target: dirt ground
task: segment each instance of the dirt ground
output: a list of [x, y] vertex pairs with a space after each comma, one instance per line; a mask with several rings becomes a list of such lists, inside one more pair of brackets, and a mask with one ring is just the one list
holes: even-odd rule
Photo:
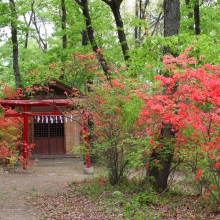
[[[9, 172], [4, 170], [0, 167], [0, 220], [34, 220], [38, 219], [39, 215], [38, 210], [33, 207], [30, 207], [26, 201], [33, 198], [37, 195], [49, 195], [58, 193], [61, 193], [67, 189], [67, 182], [92, 177], [93, 175], [84, 174], [83, 170], [85, 166], [82, 161], [80, 161], [76, 158], [55, 158], [53, 159], [39, 159], [36, 165], [32, 168], [28, 168], [25, 172], [21, 165], [16, 167], [15, 172]], [[94, 173], [96, 174], [96, 169], [94, 169]]]

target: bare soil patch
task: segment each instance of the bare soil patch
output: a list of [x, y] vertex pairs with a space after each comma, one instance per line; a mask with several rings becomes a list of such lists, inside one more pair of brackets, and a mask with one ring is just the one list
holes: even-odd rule
[[58, 193], [62, 193], [66, 191], [68, 187], [67, 182], [77, 180], [82, 180], [85, 178], [91, 177], [94, 175], [88, 175], [83, 173], [83, 169], [85, 166], [82, 161], [75, 158], [67, 158], [59, 159], [40, 159], [37, 164], [25, 171], [21, 165], [16, 167], [15, 171], [11, 172], [6, 171], [0, 168], [0, 220], [34, 220], [38, 219], [39, 215], [39, 211], [34, 207], [30, 205], [27, 201], [30, 200], [39, 195], [54, 195]]

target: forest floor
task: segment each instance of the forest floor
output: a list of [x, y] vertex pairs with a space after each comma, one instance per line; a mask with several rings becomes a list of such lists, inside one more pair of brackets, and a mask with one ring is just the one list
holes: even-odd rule
[[[149, 197], [145, 194], [134, 194], [133, 198], [122, 190], [127, 190], [125, 185], [121, 189], [113, 188], [107, 184], [106, 180], [101, 177], [96, 184], [93, 177], [100, 176], [105, 172], [97, 165], [93, 165], [95, 171], [93, 175], [84, 174], [83, 170], [85, 166], [82, 161], [75, 158], [71, 158], [57, 159], [40, 159], [33, 168], [29, 168], [25, 171], [21, 166], [16, 166], [16, 168], [12, 173], [0, 167], [0, 220], [73, 220], [77, 219], [82, 220], [120, 220], [124, 219], [147, 220], [153, 219], [160, 220], [168, 219], [181, 220], [213, 219], [220, 220], [220, 213], [213, 213], [207, 203], [201, 206], [200, 197], [196, 195], [188, 195], [183, 192], [188, 188], [181, 183], [181, 176], [177, 176], [178, 184], [180, 191], [178, 194], [169, 194], [153, 201], [157, 197]], [[153, 200], [145, 206], [145, 214], [139, 205], [142, 198]], [[124, 209], [120, 204], [123, 195], [123, 201]], [[94, 198], [90, 196], [96, 194]]]

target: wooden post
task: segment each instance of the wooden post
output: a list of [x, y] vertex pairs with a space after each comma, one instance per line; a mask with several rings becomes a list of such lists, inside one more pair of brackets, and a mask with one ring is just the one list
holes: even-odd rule
[[88, 115], [84, 110], [83, 112], [83, 124], [84, 138], [86, 150], [86, 168], [90, 168], [91, 166], [90, 158], [90, 154], [89, 150], [90, 152], [89, 140], [89, 136], [88, 121]]
[[84, 137], [83, 138], [85, 142], [86, 154], [86, 167], [84, 169], [84, 173], [89, 174], [93, 174], [94, 171], [92, 167], [91, 168], [90, 153], [90, 140], [89, 135], [90, 131], [88, 125], [89, 127], [88, 123], [89, 117], [88, 111], [87, 113], [84, 109], [82, 113], [83, 115], [83, 133]]

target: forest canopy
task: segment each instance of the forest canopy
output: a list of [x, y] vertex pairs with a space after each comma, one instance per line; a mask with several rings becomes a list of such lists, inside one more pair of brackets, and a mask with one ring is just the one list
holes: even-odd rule
[[[200, 59], [199, 64], [210, 63], [214, 65], [219, 63], [220, 6], [217, 0], [194, 1], [190, 0], [175, 0], [171, 6], [169, 1], [131, 0], [91, 0], [53, 0], [47, 1], [25, 0], [13, 0], [5, 1], [1, 0], [0, 5], [1, 18], [0, 23], [1, 60], [0, 65], [0, 79], [15, 87], [26, 87], [32, 84], [42, 82], [42, 77], [47, 79], [51, 77], [60, 78], [70, 81], [70, 75], [74, 78], [75, 74], [78, 78], [75, 86], [82, 86], [85, 79], [91, 78], [83, 67], [80, 67], [75, 58], [76, 53], [83, 54], [96, 53], [100, 69], [108, 76], [108, 72], [113, 71], [112, 66], [122, 67], [127, 66], [126, 75], [132, 77], [141, 76], [145, 80], [153, 80], [154, 76], [162, 72], [162, 58], [164, 54], [171, 54], [175, 56], [184, 52], [184, 50], [192, 44], [196, 45], [189, 55], [198, 58], [202, 55], [205, 59]], [[70, 68], [66, 68], [69, 62], [75, 67], [75, 72], [70, 74]], [[57, 66], [50, 72], [50, 65]], [[104, 53], [97, 53], [98, 48]]]

